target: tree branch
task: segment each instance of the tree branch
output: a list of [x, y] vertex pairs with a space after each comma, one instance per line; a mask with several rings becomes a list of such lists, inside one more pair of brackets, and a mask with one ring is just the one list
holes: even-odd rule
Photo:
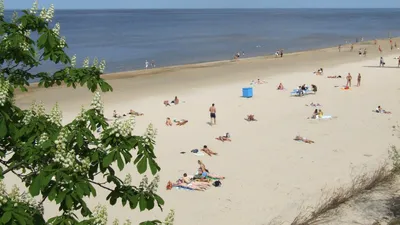
[[2, 175], [4, 175], [11, 171], [13, 171], [13, 170], [18, 168], [19, 167], [25, 163], [21, 162], [10, 167], [9, 168], [8, 165], [2, 162], [1, 163], [7, 167], [8, 167], [7, 169], [2, 172]]
[[88, 180], [89, 182], [103, 188], [104, 189], [108, 190], [109, 191], [114, 191], [114, 190], [105, 186], [100, 183], [95, 182], [90, 180]]

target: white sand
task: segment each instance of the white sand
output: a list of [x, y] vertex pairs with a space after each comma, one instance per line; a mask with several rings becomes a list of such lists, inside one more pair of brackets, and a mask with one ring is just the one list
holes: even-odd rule
[[[148, 219], [164, 219], [170, 208], [176, 210], [176, 225], [238, 224], [255, 225], [266, 224], [277, 216], [290, 223], [296, 215], [300, 206], [314, 205], [321, 195], [321, 189], [337, 187], [348, 182], [352, 171], [358, 171], [364, 167], [372, 169], [386, 158], [389, 144], [399, 144], [399, 139], [392, 135], [392, 126], [396, 124], [400, 113], [399, 88], [400, 70], [394, 57], [400, 54], [385, 56], [387, 68], [375, 68], [379, 61], [377, 55], [352, 61], [346, 64], [329, 62], [329, 53], [323, 64], [316, 64], [311, 60], [301, 61], [301, 66], [290, 64], [280, 70], [270, 69], [260, 61], [238, 65], [227, 65], [222, 67], [189, 69], [177, 73], [196, 74], [203, 73], [209, 76], [212, 71], [216, 76], [223, 74], [241, 78], [223, 81], [216, 79], [205, 82], [191, 83], [187, 80], [181, 86], [154, 78], [154, 87], [146, 87], [150, 91], [135, 91], [132, 82], [142, 82], [142, 78], [111, 81], [116, 91], [105, 95], [106, 115], [111, 118], [113, 108], [121, 113], [133, 109], [146, 115], [137, 119], [137, 133], [142, 134], [149, 123], [153, 123], [158, 130], [156, 153], [162, 171], [159, 192], [166, 202], [164, 213], [157, 210], [142, 213], [118, 205], [108, 207], [110, 225], [114, 218], [129, 219], [135, 223]], [[44, 91], [40, 90], [19, 100], [19, 104], [25, 107], [33, 99], [43, 100], [47, 106], [59, 100], [67, 123], [75, 116], [81, 104], [89, 105], [91, 96], [82, 90], [72, 91], [64, 87]], [[175, 190], [165, 191], [168, 180], [175, 181], [185, 172], [193, 173], [197, 170], [197, 159], [202, 160], [210, 171], [227, 177], [221, 188], [212, 188], [204, 192]], [[305, 83], [318, 85], [318, 93], [300, 98], [289, 96], [292, 89]], [[320, 103], [325, 115], [337, 116], [337, 119], [321, 121], [307, 120], [315, 108], [304, 106], [312, 102]], [[265, 79], [269, 83], [255, 86], [254, 97], [249, 99], [241, 98], [241, 88], [249, 85], [249, 77]], [[347, 72], [353, 74], [353, 85], [355, 85], [358, 71], [362, 74], [361, 87], [354, 87], [347, 92], [333, 86], [344, 85]], [[213, 157], [191, 155], [190, 149], [201, 148], [205, 144], [220, 155]], [[182, 127], [165, 127], [165, 117], [188, 119], [189, 123]], [[217, 125], [210, 127], [208, 107], [214, 102], [217, 108]], [[176, 95], [185, 103], [166, 108], [162, 103], [165, 99], [171, 100]], [[315, 141], [315, 144], [298, 143], [292, 139], [297, 135], [301, 135]], [[214, 138], [228, 132], [232, 135], [232, 142], [221, 143]], [[91, 204], [96, 204], [106, 198], [106, 192], [98, 191], [98, 198], [90, 200]], [[388, 115], [371, 112], [379, 105], [394, 114]], [[322, 66], [325, 72], [325, 76], [315, 76], [311, 72]], [[247, 114], [254, 114], [258, 121], [250, 123], [244, 120]], [[57, 212], [57, 208], [46, 208], [45, 216], [50, 216]], [[277, 92], [276, 87], [281, 81], [288, 90]], [[341, 74], [343, 79], [327, 79], [327, 75]], [[134, 167], [128, 166], [130, 173], [136, 174]], [[141, 182], [138, 177], [133, 183]], [[358, 57], [354, 51], [352, 58]], [[181, 151], [188, 152], [182, 155]]]

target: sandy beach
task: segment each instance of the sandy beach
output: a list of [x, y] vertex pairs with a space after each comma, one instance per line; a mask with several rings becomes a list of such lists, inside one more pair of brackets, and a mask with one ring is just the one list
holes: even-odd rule
[[[116, 218], [122, 220], [129, 219], [136, 224], [147, 219], [164, 219], [170, 209], [174, 209], [176, 225], [238, 224], [255, 225], [267, 224], [272, 219], [278, 217], [289, 224], [299, 211], [300, 206], [313, 206], [320, 197], [322, 190], [348, 184], [353, 173], [373, 169], [386, 159], [389, 145], [400, 145], [400, 139], [392, 134], [392, 126], [397, 124], [400, 113], [400, 70], [397, 66], [400, 49], [390, 50], [389, 40], [379, 40], [376, 46], [372, 41], [354, 45], [354, 50], [349, 52], [349, 45], [343, 45], [340, 53], [337, 47], [286, 54], [283, 58], [263, 57], [200, 64], [112, 74], [104, 76], [115, 90], [111, 93], [103, 94], [106, 117], [111, 118], [113, 109], [122, 114], [132, 109], [145, 114], [136, 118], [136, 132], [141, 135], [150, 122], [158, 129], [156, 153], [161, 167], [159, 193], [166, 202], [164, 212], [157, 210], [142, 213], [117, 205], [108, 207], [109, 225]], [[64, 114], [64, 123], [70, 122], [77, 114], [83, 104], [87, 108], [93, 95], [84, 88], [73, 89], [64, 87], [47, 89], [32, 88], [28, 94], [17, 95], [17, 105], [27, 109], [33, 100], [42, 100], [48, 109], [58, 102]], [[196, 160], [201, 160], [212, 172], [226, 177], [219, 188], [214, 187], [204, 192], [179, 190], [165, 190], [166, 182], [178, 180], [183, 173], [194, 174], [198, 168]], [[291, 98], [290, 91], [302, 84], [319, 86], [317, 94]], [[308, 105], [312, 102], [320, 104], [324, 113], [338, 118], [323, 120], [309, 120], [315, 108]], [[242, 88], [250, 86], [250, 81], [259, 79], [264, 80], [268, 83], [254, 85], [254, 98], [241, 98]], [[217, 152], [217, 156], [197, 156], [189, 152], [204, 145]], [[166, 117], [189, 120], [186, 125], [168, 127], [164, 125]], [[211, 127], [208, 109], [213, 102], [217, 109], [217, 125]], [[164, 107], [163, 100], [171, 100], [177, 95], [182, 103], [176, 106]], [[348, 72], [353, 76], [353, 87], [349, 90], [342, 90]], [[103, 202], [107, 193], [99, 190], [98, 198], [88, 200], [93, 205]], [[314, 144], [301, 143], [293, 140], [296, 134], [314, 140]], [[231, 134], [232, 142], [222, 142], [214, 139], [227, 133]], [[134, 184], [141, 182], [133, 165], [127, 167], [134, 177]], [[379, 105], [393, 114], [382, 114], [371, 112]], [[58, 213], [57, 208], [45, 207], [47, 217]], [[248, 122], [243, 119], [249, 114], [254, 114], [257, 122]], [[366, 57], [358, 55], [358, 48], [367, 48], [368, 53]], [[384, 57], [386, 64], [384, 68], [378, 66], [380, 56]], [[356, 87], [358, 72], [362, 74], [361, 87]], [[319, 68], [325, 69], [321, 77], [312, 73]], [[281, 81], [287, 90], [275, 90]], [[333, 75], [342, 75], [340, 79], [326, 78]], [[400, 37], [392, 40], [400, 45]], [[378, 44], [384, 52], [379, 54]]]

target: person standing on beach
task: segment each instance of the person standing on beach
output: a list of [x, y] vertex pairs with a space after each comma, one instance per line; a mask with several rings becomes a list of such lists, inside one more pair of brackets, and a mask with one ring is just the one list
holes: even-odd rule
[[346, 87], [351, 87], [351, 83], [352, 77], [350, 73], [349, 72], [346, 78], [347, 80]]
[[280, 56], [282, 59], [283, 55], [283, 49], [280, 49]]
[[210, 116], [211, 120], [210, 125], [214, 125], [212, 124], [216, 125], [216, 108], [214, 102], [210, 108], [209, 107]]
[[382, 52], [382, 50], [380, 44], [378, 48], [378, 49], [381, 54]]
[[154, 68], [156, 67], [155, 62], [153, 59], [151, 62], [151, 67]]
[[357, 87], [359, 87], [361, 82], [361, 75], [359, 72], [357, 79]]
[[338, 45], [338, 49], [340, 53], [341, 51], [341, 45]]
[[351, 46], [350, 51], [354, 51], [353, 50], [354, 47], [352, 43]]
[[149, 65], [149, 63], [146, 59], [145, 64], [145, 69], [148, 69]]
[[400, 67], [400, 55], [398, 58], [398, 67]]

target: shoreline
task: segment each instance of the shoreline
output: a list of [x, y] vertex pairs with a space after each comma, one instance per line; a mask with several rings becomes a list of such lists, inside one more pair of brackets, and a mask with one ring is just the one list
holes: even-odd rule
[[[111, 80], [126, 79], [149, 76], [154, 75], [158, 75], [161, 73], [169, 73], [178, 71], [182, 70], [191, 69], [210, 68], [214, 67], [227, 65], [241, 63], [245, 63], [251, 61], [260, 60], [264, 60], [268, 62], [281, 59], [281, 57], [275, 57], [275, 53], [271, 55], [267, 55], [241, 58], [237, 59], [231, 59], [214, 61], [194, 63], [189, 64], [175, 65], [156, 68], [145, 69], [117, 72], [109, 73], [101, 75], [101, 77], [108, 81]], [[330, 46], [332, 47], [320, 48], [314, 48], [301, 51], [297, 51], [284, 53], [283, 58], [293, 57], [298, 55], [314, 53], [320, 52], [337, 50], [338, 46]], [[361, 46], [365, 47], [365, 45], [370, 46], [375, 46], [372, 42], [375, 40], [366, 40], [362, 42], [354, 43], [354, 48], [353, 52], [357, 52], [357, 47]], [[38, 85], [39, 82], [33, 82], [26, 88], [29, 90], [41, 89]], [[388, 41], [390, 38], [385, 38], [381, 39], [375, 39], [379, 42], [384, 41]], [[346, 49], [352, 44], [350, 43], [342, 45], [342, 48]], [[400, 37], [393, 37], [390, 39], [399, 41], [399, 47], [400, 45]], [[61, 84], [63, 85], [51, 87], [53, 88], [62, 87], [66, 84]], [[20, 93], [19, 91], [16, 93]]]

